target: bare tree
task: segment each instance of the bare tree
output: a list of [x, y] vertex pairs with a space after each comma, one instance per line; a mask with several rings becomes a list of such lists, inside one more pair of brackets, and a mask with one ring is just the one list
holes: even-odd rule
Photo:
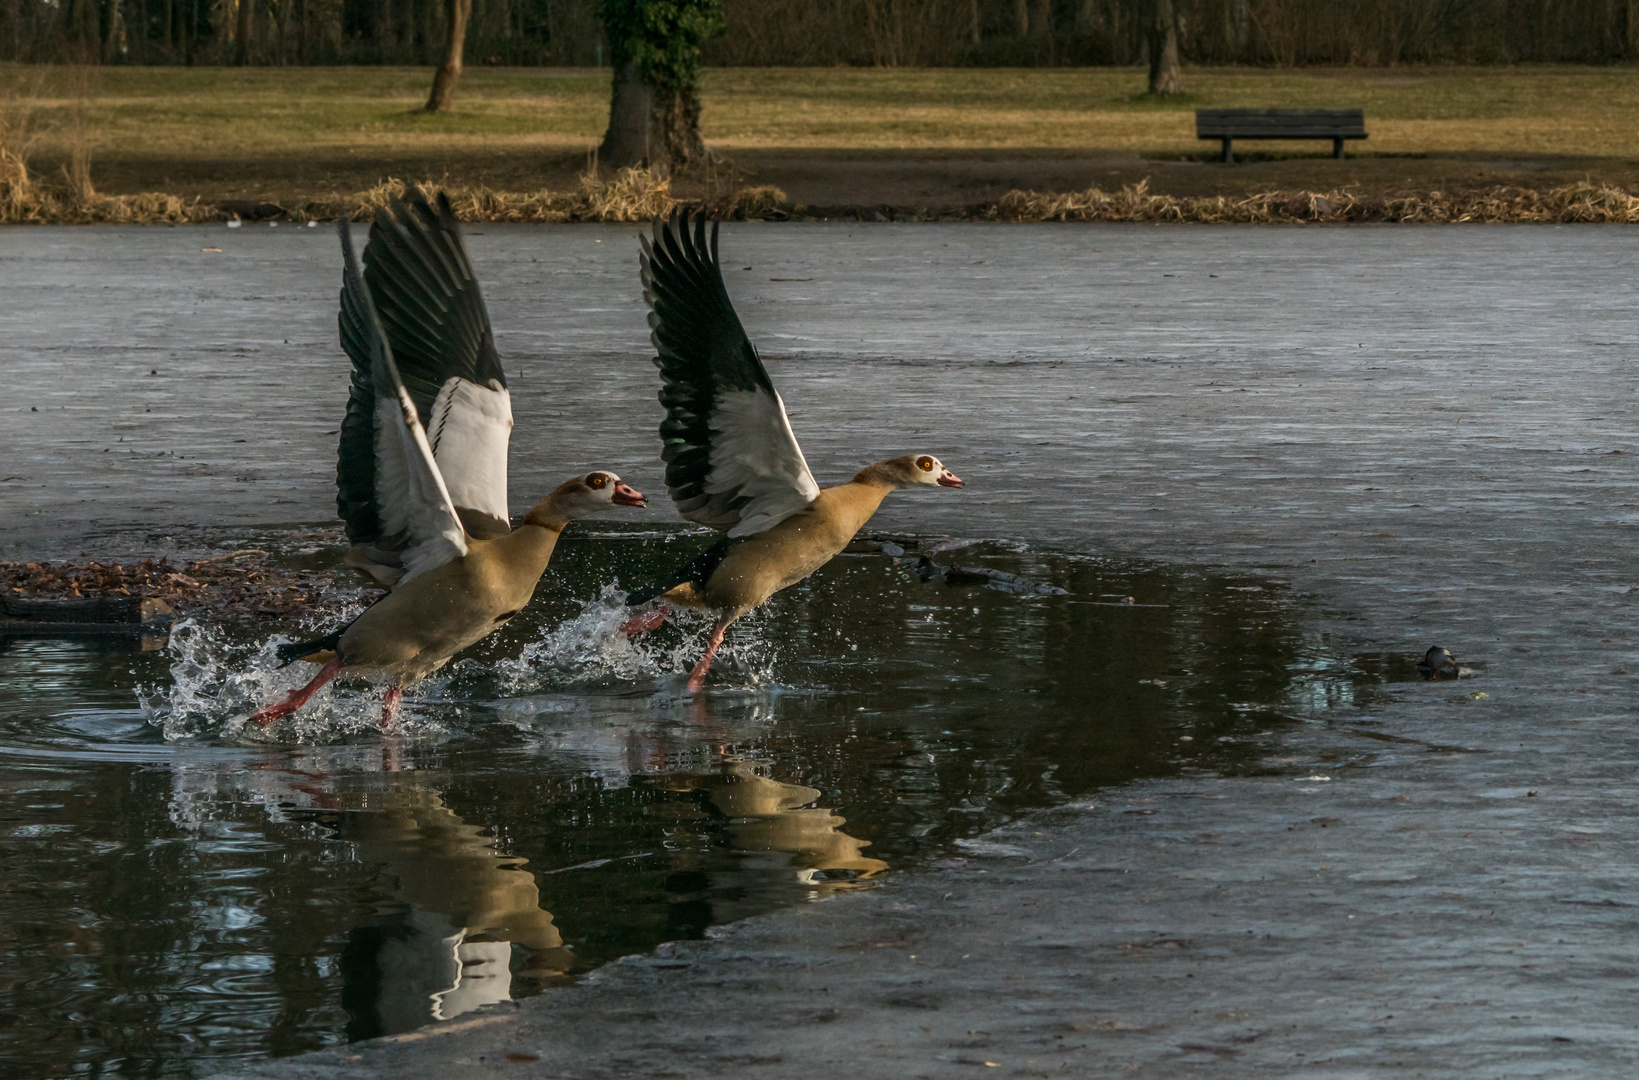
[[242, 66], [252, 63], [252, 38], [255, 20], [254, 7], [254, 0], [238, 0], [236, 17], [236, 63]]
[[1028, 23], [1028, 31], [1031, 38], [1038, 39], [1045, 39], [1051, 36], [1052, 30], [1052, 0], [1032, 0]]
[[456, 87], [462, 73], [464, 45], [473, 0], [444, 0], [445, 26], [445, 39], [442, 63], [435, 74], [431, 90], [424, 111], [431, 113], [446, 112], [451, 108]]
[[1179, 62], [1176, 13], [1173, 0], [1152, 0], [1151, 22], [1148, 33], [1149, 60], [1150, 64], [1149, 91], [1158, 96], [1178, 95], [1184, 93]]

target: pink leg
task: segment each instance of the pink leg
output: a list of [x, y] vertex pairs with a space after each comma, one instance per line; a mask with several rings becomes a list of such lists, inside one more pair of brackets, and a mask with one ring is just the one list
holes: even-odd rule
[[719, 622], [714, 627], [705, 651], [701, 658], [690, 672], [687, 689], [691, 693], [699, 693], [703, 688], [705, 676], [711, 665], [716, 653], [721, 645], [728, 626], [728, 622]]
[[389, 729], [395, 720], [402, 694], [402, 688], [400, 684], [395, 683], [389, 686], [384, 696], [381, 726], [383, 730]]
[[622, 624], [620, 628], [620, 633], [630, 636], [655, 630], [664, 623], [669, 614], [669, 608], [663, 604], [651, 611], [635, 615]]
[[293, 692], [283, 701], [260, 710], [250, 717], [250, 722], [265, 728], [280, 718], [294, 712], [307, 702], [316, 692], [340, 673], [345, 665], [343, 660], [338, 656], [328, 662], [310, 682], [300, 689]]

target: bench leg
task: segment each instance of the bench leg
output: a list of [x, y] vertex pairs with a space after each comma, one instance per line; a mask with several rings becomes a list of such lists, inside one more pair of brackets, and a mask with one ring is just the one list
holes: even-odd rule
[[1345, 158], [1344, 143], [1344, 139], [1340, 137], [1333, 139], [1334, 145], [1334, 158], [1341, 160]]
[[1222, 139], [1222, 162], [1225, 164], [1233, 164], [1234, 160], [1232, 148], [1232, 138], [1226, 137]]

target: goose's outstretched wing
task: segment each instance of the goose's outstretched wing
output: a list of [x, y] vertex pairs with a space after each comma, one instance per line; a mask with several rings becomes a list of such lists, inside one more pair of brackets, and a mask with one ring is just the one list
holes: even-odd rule
[[668, 414], [660, 429], [669, 494], [683, 517], [739, 537], [760, 533], [809, 505], [820, 493], [793, 433], [782, 402], [736, 314], [725, 288], [717, 255], [717, 225], [712, 226], [708, 248], [704, 214], [691, 223], [686, 210], [667, 222], [656, 219], [653, 243], [643, 236], [641, 266], [651, 328], [663, 385], [659, 397]]
[[466, 536], [430, 446], [411, 393], [403, 382], [354, 252], [348, 223], [344, 220], [338, 226], [344, 253], [344, 273], [339, 322], [343, 344], [355, 363], [349, 402], [342, 430], [338, 476], [338, 504], [353, 542], [369, 544], [381, 553], [395, 553], [404, 568], [398, 584], [467, 553]]
[[416, 409], [453, 502], [470, 535], [486, 537], [508, 532], [507, 461], [512, 419], [509, 394], [482, 296], [446, 195], [438, 193], [435, 206], [419, 191], [412, 191], [405, 202], [395, 198], [376, 214], [363, 256], [363, 273], [393, 358]]

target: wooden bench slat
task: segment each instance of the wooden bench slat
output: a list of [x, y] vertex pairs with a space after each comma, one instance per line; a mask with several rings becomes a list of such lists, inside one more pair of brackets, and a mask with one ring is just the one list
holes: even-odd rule
[[1287, 108], [1266, 108], [1262, 109], [1234, 108], [1212, 109], [1205, 108], [1196, 110], [1197, 115], [1234, 117], [1263, 116], [1348, 117], [1362, 120], [1364, 112], [1362, 108], [1331, 109]]
[[1234, 137], [1239, 138], [1311, 138], [1318, 139], [1339, 137], [1357, 139], [1363, 139], [1369, 136], [1361, 129], [1337, 128], [1284, 128], [1262, 129], [1241, 127], [1217, 129], [1204, 127], [1198, 130], [1198, 138]]
[[1332, 139], [1335, 157], [1343, 157], [1343, 141], [1369, 138], [1365, 128], [1363, 109], [1201, 109], [1196, 111], [1198, 139], [1220, 139], [1223, 144], [1223, 161], [1233, 163], [1233, 139]]

